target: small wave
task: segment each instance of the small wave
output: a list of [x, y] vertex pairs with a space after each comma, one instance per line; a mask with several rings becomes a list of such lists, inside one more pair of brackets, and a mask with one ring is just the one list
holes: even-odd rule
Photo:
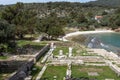
[[109, 46], [102, 43], [99, 44], [103, 47], [108, 48], [109, 48]]
[[88, 48], [100, 48], [104, 49], [108, 51], [111, 51], [115, 53], [119, 53], [120, 52], [119, 48], [108, 44], [103, 43], [99, 38], [93, 37], [94, 38], [90, 39], [87, 45]]
[[93, 48], [93, 44], [91, 43], [89, 43], [87, 47], [89, 48]]

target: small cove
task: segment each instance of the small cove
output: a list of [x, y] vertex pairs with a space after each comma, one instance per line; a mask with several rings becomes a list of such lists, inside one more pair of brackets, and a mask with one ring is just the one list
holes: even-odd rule
[[100, 48], [105, 49], [109, 51], [115, 52], [116, 53], [120, 53], [120, 33], [94, 33], [92, 34], [84, 34], [78, 35], [73, 37], [72, 40], [77, 42], [81, 44], [83, 44], [87, 47], [92, 48]]

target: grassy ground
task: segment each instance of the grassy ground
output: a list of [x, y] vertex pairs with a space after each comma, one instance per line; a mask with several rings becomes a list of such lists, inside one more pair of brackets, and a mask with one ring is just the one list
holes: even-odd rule
[[[88, 53], [86, 50], [82, 50], [80, 48], [78, 53], [77, 50], [79, 50], [73, 47], [72, 54], [73, 52], [73, 56], [99, 56], [96, 54], [92, 54]], [[63, 50], [63, 54], [66, 55], [66, 53], [69, 53], [69, 47], [63, 46], [57, 46], [57, 47], [53, 52], [54, 55], [59, 55], [59, 51], [62, 50]]]
[[8, 78], [8, 76], [12, 73], [6, 73], [0, 72], [0, 80], [6, 80], [4, 79]]
[[55, 79], [57, 80], [63, 80], [63, 76], [64, 78], [66, 74], [66, 71], [67, 67], [65, 66], [48, 66], [48, 67], [42, 77], [41, 80], [54, 80], [54, 76], [58, 77]]
[[46, 45], [45, 41], [44, 43], [42, 42], [34, 42], [27, 40], [18, 40], [17, 43], [17, 45], [21, 47], [25, 45], [30, 44], [31, 45], [42, 46]]
[[[37, 52], [46, 45], [46, 43], [36, 42], [25, 40], [21, 40], [17, 41], [18, 48], [19, 47], [23, 50], [18, 52], [20, 53], [18, 54], [27, 54], [28, 53], [33, 54]], [[23, 51], [28, 51], [26, 53], [22, 52]], [[28, 49], [29, 49], [30, 50], [28, 50]]]
[[4, 60], [9, 58], [6, 56], [0, 56], [0, 59]]
[[35, 65], [36, 66], [32, 66], [34, 67], [31, 69], [36, 68], [36, 70], [32, 70], [31, 74], [32, 78], [32, 80], [36, 80], [35, 79], [40, 71], [41, 71], [42, 67], [43, 66], [39, 66]]
[[85, 47], [84, 49], [82, 48], [83, 49], [79, 48], [75, 48], [75, 52], [74, 56], [99, 56], [97, 54], [93, 52], [93, 53], [87, 51]]
[[[53, 52], [54, 55], [59, 55], [59, 51], [62, 50], [63, 50], [63, 54], [66, 55], [68, 52], [69, 54], [69, 47], [63, 46], [57, 46], [55, 50]], [[74, 56], [76, 53], [76, 49], [73, 48], [72, 52]]]
[[63, 46], [59, 47], [57, 46], [55, 50], [53, 52], [54, 55], [59, 55], [59, 51], [62, 50], [63, 50], [63, 53], [65, 56], [67, 52], [68, 54], [68, 48]]
[[84, 50], [80, 52], [80, 56], [98, 56], [98, 55], [94, 53], [90, 53], [85, 50]]
[[[91, 79], [104, 80], [108, 78], [109, 79], [111, 79], [120, 80], [119, 76], [118, 78], [117, 76], [110, 68], [106, 66], [102, 67], [90, 66], [72, 66], [72, 76], [76, 78], [82, 78], [82, 77]], [[88, 72], [96, 72], [100, 75], [98, 76], [90, 76], [89, 77]]]

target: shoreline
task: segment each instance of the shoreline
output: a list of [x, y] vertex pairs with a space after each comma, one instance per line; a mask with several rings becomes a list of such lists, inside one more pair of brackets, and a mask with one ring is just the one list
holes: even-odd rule
[[74, 35], [87, 34], [100, 33], [110, 33], [115, 31], [107, 30], [96, 30], [94, 31], [79, 31], [71, 33], [66, 34], [64, 37], [74, 36]]
[[[62, 39], [64, 41], [70, 41], [66, 38], [69, 37], [74, 36], [82, 34], [89, 34], [102, 33], [116, 33], [114, 31], [110, 30], [96, 30], [94, 31], [78, 31], [66, 34]], [[112, 58], [118, 58], [118, 55], [115, 53], [111, 51], [110, 52], [105, 49], [95, 49], [91, 48], [91, 51], [92, 49], [95, 53], [96, 51], [101, 53], [97, 53], [102, 55], [102, 56], [106, 56], [106, 55]], [[102, 50], [104, 53], [102, 54]]]
[[74, 36], [82, 34], [88, 34], [101, 33], [113, 33], [115, 31], [109, 30], [97, 30], [93, 31], [78, 31], [66, 34], [63, 38], [62, 36], [62, 39], [58, 39], [64, 41], [70, 41], [65, 38], [69, 37]]

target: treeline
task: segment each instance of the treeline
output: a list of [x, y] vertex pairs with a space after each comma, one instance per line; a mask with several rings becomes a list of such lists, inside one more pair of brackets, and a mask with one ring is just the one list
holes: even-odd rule
[[[79, 3], [62, 2], [58, 2], [52, 3], [53, 2], [45, 3], [34, 3], [26, 4], [22, 3], [18, 2], [20, 3], [13, 5], [2, 6], [1, 10], [0, 11], [0, 50], [3, 50], [3, 47], [7, 47], [5, 48], [11, 47], [9, 46], [13, 47], [14, 45], [11, 46], [11, 44], [15, 43], [15, 39], [22, 39], [27, 34], [34, 34], [38, 33], [43, 34], [43, 33], [47, 35], [47, 39], [55, 39], [64, 35], [65, 33], [64, 27], [70, 27], [77, 28], [80, 30], [93, 30], [96, 28], [101, 27], [118, 28], [120, 25], [120, 9], [118, 8], [113, 8], [101, 6], [91, 5]], [[95, 16], [97, 15], [101, 16], [104, 18], [100, 19], [100, 23], [99, 23], [95, 20]]]

